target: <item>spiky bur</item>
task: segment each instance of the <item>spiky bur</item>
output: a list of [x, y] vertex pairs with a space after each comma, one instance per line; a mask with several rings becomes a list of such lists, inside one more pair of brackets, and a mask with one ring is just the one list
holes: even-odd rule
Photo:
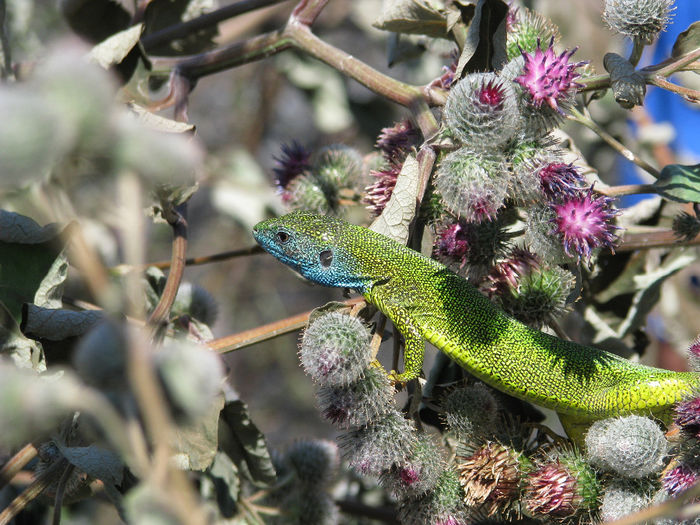
[[393, 465], [404, 463], [411, 453], [416, 442], [415, 431], [412, 425], [398, 411], [393, 411], [370, 423], [361, 427], [353, 429], [340, 435], [338, 439], [343, 456], [356, 471], [362, 474], [378, 475], [383, 471], [390, 469]]
[[392, 127], [382, 129], [375, 145], [382, 153], [385, 162], [381, 168], [370, 171], [370, 175], [377, 180], [365, 189], [364, 202], [368, 204], [368, 208], [378, 215], [383, 211], [393, 192], [399, 174], [406, 157], [411, 150], [420, 144], [421, 136], [419, 131], [408, 119], [397, 123]]
[[394, 389], [384, 371], [376, 367], [370, 367], [365, 370], [364, 374], [355, 381], [347, 385], [321, 385], [317, 392], [320, 411], [323, 417], [338, 427], [342, 429], [365, 425], [394, 410]]
[[300, 354], [301, 362], [305, 370], [316, 382], [326, 385], [347, 385], [359, 379], [372, 360], [370, 344], [371, 335], [367, 327], [358, 318], [339, 312], [330, 312], [315, 319], [305, 331], [300, 344]]
[[321, 149], [309, 158], [308, 166], [302, 174], [295, 177], [286, 185], [282, 195], [284, 201], [293, 209], [302, 209], [319, 213], [337, 213], [340, 208], [340, 189], [352, 187], [360, 178], [362, 167], [362, 159], [357, 151], [345, 145], [333, 145]]
[[672, 227], [674, 234], [679, 240], [687, 242], [696, 237], [700, 232], [700, 221], [696, 215], [685, 212], [682, 212], [675, 216], [672, 223]]
[[339, 455], [337, 445], [331, 441], [323, 440], [300, 440], [293, 444], [286, 452], [284, 460], [294, 472], [298, 481], [309, 488], [314, 487], [323, 490], [327, 484], [331, 482], [337, 473], [339, 465]]
[[[539, 328], [551, 322], [567, 311], [567, 300], [575, 285], [575, 276], [570, 272], [557, 266], [548, 266], [521, 264], [520, 261], [528, 260], [529, 252], [519, 251], [515, 261], [505, 261], [494, 266], [489, 276], [490, 286], [489, 290], [504, 290], [500, 293], [492, 295], [496, 303], [507, 312], [530, 326]], [[520, 268], [524, 268], [520, 274], [514, 273]]]
[[444, 226], [437, 231], [434, 252], [436, 257], [446, 264], [454, 264], [461, 268], [467, 265], [475, 265], [490, 266], [496, 258], [506, 250], [510, 236], [498, 220], [491, 221], [487, 220], [479, 223], [469, 223], [463, 220], [458, 221]]
[[275, 183], [281, 191], [286, 189], [290, 182], [295, 178], [303, 173], [311, 167], [310, 159], [311, 155], [310, 151], [295, 140], [290, 144], [283, 144], [281, 147], [282, 153], [277, 157], [273, 157], [277, 164], [273, 169], [275, 177]]
[[524, 241], [528, 250], [538, 256], [539, 259], [548, 261], [553, 264], [568, 263], [573, 259], [565, 252], [563, 244], [559, 237], [555, 234], [556, 230], [554, 223], [556, 216], [554, 210], [550, 206], [539, 204], [526, 209], [527, 214]]
[[606, 0], [603, 13], [603, 19], [612, 30], [634, 39], [638, 39], [645, 44], [651, 44], [659, 33], [665, 29], [671, 18], [674, 0]]
[[518, 130], [520, 119], [515, 93], [511, 83], [500, 78], [494, 73], [471, 73], [454, 85], [451, 89], [445, 105], [444, 116], [448, 129], [460, 142], [476, 150], [499, 148], [512, 138]]
[[556, 142], [551, 136], [535, 139], [525, 134], [521, 134], [507, 146], [505, 153], [510, 168], [513, 174], [508, 196], [513, 202], [519, 205], [529, 205], [546, 200], [550, 200], [561, 193], [569, 193], [572, 181], [568, 173], [560, 174], [550, 172], [548, 167], [562, 164], [561, 160], [563, 153], [560, 148], [556, 147]]
[[418, 438], [408, 459], [404, 462], [393, 466], [388, 470], [383, 472], [380, 477], [380, 483], [386, 488], [398, 499], [415, 498], [434, 488], [440, 475], [445, 467], [440, 448], [436, 445], [430, 435], [423, 433]]
[[583, 66], [586, 62], [568, 62], [577, 49], [565, 51], [558, 55], [553, 50], [554, 41], [551, 37], [548, 48], [543, 52], [539, 41], [533, 54], [523, 51], [521, 52], [524, 59], [523, 73], [514, 80], [529, 93], [531, 105], [539, 109], [545, 104], [555, 111], [561, 113], [570, 104], [574, 94], [582, 85], [574, 80], [580, 76], [576, 69]]
[[558, 28], [548, 18], [534, 11], [524, 8], [520, 8], [516, 7], [511, 4], [507, 19], [507, 36], [506, 47], [508, 60], [521, 55], [521, 51], [534, 52], [539, 45], [539, 41], [547, 41], [558, 38]]
[[503, 206], [508, 186], [508, 175], [499, 156], [482, 153], [476, 153], [466, 148], [462, 148], [447, 155], [440, 163], [436, 176], [435, 186], [446, 208], [467, 222], [480, 222], [494, 219], [499, 209]]
[[700, 335], [690, 345], [687, 351], [687, 356], [690, 367], [696, 372], [700, 372]]
[[555, 230], [562, 243], [566, 254], [579, 260], [583, 259], [590, 260], [594, 250], [603, 247], [613, 249], [617, 239], [616, 232], [619, 228], [612, 223], [619, 212], [612, 207], [613, 199], [600, 195], [594, 195], [591, 187], [587, 192], [579, 192], [578, 196], [568, 197], [559, 203], [553, 204]]
[[301, 491], [293, 486], [276, 505], [282, 513], [278, 516], [266, 516], [265, 522], [274, 525], [338, 525], [340, 518], [340, 512], [331, 495], [324, 491]]
[[548, 517], [560, 520], [590, 512], [597, 508], [600, 491], [600, 486], [594, 471], [588, 463], [575, 452], [563, 452], [558, 457], [547, 460], [536, 467], [526, 478], [525, 489], [523, 496], [526, 512], [535, 517], [544, 518]]
[[633, 415], [619, 418], [612, 418], [596, 421], [591, 426], [585, 438], [588, 458], [591, 464], [603, 470], [614, 472], [621, 476], [632, 478], [641, 478], [658, 471], [662, 468], [665, 457], [668, 451], [668, 443], [662, 431], [654, 421], [645, 417]]
[[450, 429], [454, 431], [460, 441], [469, 441], [474, 442], [478, 441], [478, 436], [489, 436], [495, 432], [500, 406], [490, 389], [481, 383], [455, 389], [446, 396], [443, 406], [445, 421]]
[[462, 502], [462, 493], [457, 472], [451, 468], [447, 468], [439, 476], [434, 488], [421, 497], [401, 500], [397, 503], [399, 521], [404, 525], [466, 525], [473, 522], [469, 518], [466, 508]]
[[614, 521], [623, 517], [641, 510], [648, 506], [652, 498], [653, 491], [653, 487], [649, 481], [636, 481], [616, 479], [611, 481], [605, 488], [599, 510], [599, 515], [602, 522]]
[[472, 455], [458, 459], [458, 467], [460, 482], [463, 489], [463, 497], [466, 504], [484, 511], [489, 517], [497, 514], [506, 515], [517, 510], [514, 505], [519, 497], [522, 477], [530, 469], [531, 464], [524, 454], [510, 447], [494, 442], [488, 442], [482, 446], [476, 449]]

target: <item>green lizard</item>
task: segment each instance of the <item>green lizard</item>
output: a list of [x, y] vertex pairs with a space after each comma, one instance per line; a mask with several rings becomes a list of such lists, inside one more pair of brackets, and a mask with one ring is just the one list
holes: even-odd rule
[[405, 382], [418, 377], [421, 372], [426, 339], [475, 376], [501, 391], [556, 411], [572, 437], [592, 420], [633, 413], [653, 415], [667, 421], [673, 404], [693, 395], [700, 385], [700, 374], [669, 371], [637, 364], [599, 349], [560, 339], [529, 327], [505, 314], [471, 284], [441, 264], [371, 230], [350, 224], [338, 218], [305, 212], [294, 212], [282, 217], [261, 222], [254, 227], [254, 237], [264, 249], [308, 279], [322, 285], [355, 289], [390, 318], [405, 340], [403, 373], [391, 373], [396, 382]]

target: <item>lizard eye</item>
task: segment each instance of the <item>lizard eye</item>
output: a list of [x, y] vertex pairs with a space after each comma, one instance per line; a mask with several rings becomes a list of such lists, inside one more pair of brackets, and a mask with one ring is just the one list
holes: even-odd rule
[[319, 260], [322, 266], [327, 268], [331, 265], [333, 258], [333, 252], [330, 250], [324, 250], [320, 252], [319, 256]]
[[290, 237], [288, 233], [283, 231], [278, 231], [275, 236], [278, 242], [282, 244], [287, 243]]

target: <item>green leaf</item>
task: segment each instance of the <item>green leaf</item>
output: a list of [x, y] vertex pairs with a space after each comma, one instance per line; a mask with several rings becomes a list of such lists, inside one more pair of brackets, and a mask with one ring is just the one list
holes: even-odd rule
[[700, 164], [690, 166], [674, 164], [665, 166], [662, 170], [659, 177], [653, 185], [656, 189], [658, 194], [667, 199], [679, 202], [691, 202], [695, 203], [700, 202]]
[[689, 26], [686, 30], [679, 34], [673, 47], [671, 55], [673, 57], [679, 57], [687, 54], [699, 48], [700, 48], [700, 21], [696, 21]]
[[460, 56], [455, 74], [456, 78], [462, 78], [467, 73], [479, 71], [488, 71], [499, 70], [507, 62], [506, 43], [506, 19], [508, 11], [508, 5], [501, 0], [479, 0], [469, 27], [464, 45]]
[[[22, 305], [26, 302], [33, 302], [45, 278], [52, 268], [63, 247], [57, 226], [52, 224], [42, 227], [28, 217], [0, 209], [0, 300], [18, 323], [21, 319]], [[45, 289], [52, 287], [48, 283], [40, 294], [40, 298], [52, 293]]]
[[44, 308], [27, 302], [23, 309], [22, 321], [20, 325], [21, 330], [24, 335], [33, 339], [44, 339], [52, 341], [60, 341], [68, 338], [81, 336], [85, 334], [104, 318], [104, 312], [96, 310], [76, 311], [58, 308], [59, 309]]
[[218, 451], [208, 472], [213, 482], [216, 494], [216, 499], [221, 515], [225, 518], [230, 518], [235, 515], [237, 508], [237, 502], [240, 490], [240, 482], [238, 470], [227, 454]]
[[80, 470], [86, 473], [92, 477], [100, 480], [107, 484], [114, 485], [120, 485], [123, 478], [124, 468], [124, 464], [119, 455], [112, 451], [93, 445], [82, 447], [68, 447], [58, 442], [55, 442], [61, 453], [68, 461]]
[[374, 22], [373, 26], [379, 29], [400, 33], [417, 34], [447, 38], [447, 25], [445, 15], [436, 7], [426, 0], [392, 0], [384, 2], [382, 12], [378, 19]]
[[229, 389], [226, 393], [226, 404], [221, 412], [219, 428], [219, 448], [227, 454], [242, 474], [246, 476], [255, 485], [263, 487], [272, 485], [276, 480], [276, 474], [264, 436], [250, 418], [246, 404], [238, 398], [236, 393]]
[[224, 398], [221, 394], [214, 401], [209, 412], [202, 417], [195, 423], [176, 429], [174, 439], [173, 447], [175, 451], [174, 460], [178, 467], [185, 470], [203, 471], [211, 465], [216, 455], [218, 444], [218, 429], [220, 413], [224, 406]]

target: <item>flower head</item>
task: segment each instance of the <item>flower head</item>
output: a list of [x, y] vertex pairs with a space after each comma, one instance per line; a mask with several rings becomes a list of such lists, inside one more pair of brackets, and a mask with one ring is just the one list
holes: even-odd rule
[[604, 246], [612, 248], [616, 239], [615, 232], [618, 228], [612, 224], [612, 220], [619, 213], [611, 207], [612, 199], [604, 196], [593, 196], [591, 187], [587, 193], [567, 199], [561, 203], [552, 205], [555, 215], [553, 221], [556, 225], [555, 231], [561, 238], [566, 254], [573, 257], [590, 259], [593, 249]]
[[402, 163], [411, 148], [420, 144], [421, 136], [419, 130], [414, 127], [410, 120], [403, 120], [390, 127], [383, 128], [378, 137], [376, 143], [376, 147], [380, 149], [388, 161]]
[[572, 163], [567, 164], [559, 162], [553, 162], [544, 165], [538, 171], [541, 187], [543, 192], [547, 198], [552, 199], [564, 196], [573, 196], [580, 190], [580, 186], [583, 181], [583, 177]]
[[543, 516], [549, 515], [562, 518], [573, 515], [577, 511], [578, 497], [576, 489], [577, 479], [558, 460], [544, 465], [530, 475], [527, 482], [526, 495], [526, 506], [532, 514]]
[[437, 231], [436, 247], [433, 253], [446, 263], [457, 263], [461, 269], [468, 263], [472, 265], [490, 265], [499, 253], [503, 252], [509, 238], [508, 234], [502, 227], [499, 221], [486, 221], [475, 223], [469, 223], [464, 220], [459, 220]]
[[646, 44], [652, 43], [658, 33], [664, 30], [671, 17], [672, 5], [675, 0], [606, 0], [603, 14], [603, 18], [610, 28], [619, 33], [634, 38], [639, 38]]
[[695, 398], [681, 403], [676, 406], [676, 414], [674, 420], [677, 425], [685, 432], [695, 436], [700, 436], [700, 397]]
[[662, 478], [662, 486], [672, 497], [684, 491], [695, 484], [699, 478], [698, 472], [687, 465], [681, 463], [670, 470], [666, 471]]
[[275, 176], [275, 184], [281, 189], [285, 189], [292, 180], [310, 168], [311, 164], [310, 162], [311, 152], [299, 143], [294, 141], [290, 144], [284, 144], [281, 146], [282, 152], [280, 156], [274, 158], [277, 164], [273, 169]]
[[548, 47], [543, 53], [538, 40], [538, 45], [533, 55], [524, 51], [522, 55], [525, 61], [523, 74], [516, 78], [517, 82], [530, 93], [532, 104], [536, 107], [541, 107], [544, 102], [555, 111], [562, 112], [560, 105], [562, 101], [566, 102], [581, 85], [574, 80], [580, 76], [575, 70], [586, 62], [568, 63], [576, 49], [565, 51], [558, 55], [553, 51], [553, 36]]
[[401, 170], [401, 164], [392, 163], [384, 169], [370, 171], [370, 176], [375, 177], [376, 181], [365, 189], [364, 202], [368, 204], [367, 208], [371, 210], [377, 215], [381, 213], [388, 202], [394, 190], [398, 176]]

